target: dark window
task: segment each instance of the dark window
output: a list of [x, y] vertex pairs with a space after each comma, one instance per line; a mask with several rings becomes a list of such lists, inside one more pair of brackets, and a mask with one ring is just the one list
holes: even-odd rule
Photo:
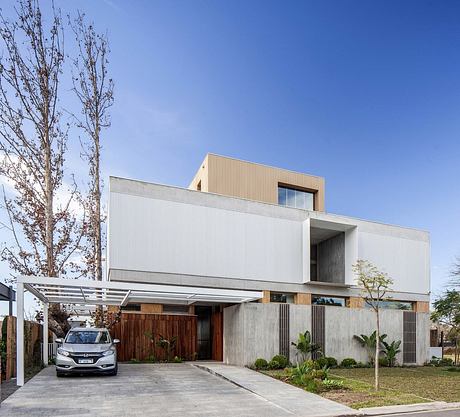
[[282, 293], [270, 292], [270, 302], [281, 303], [287, 303], [292, 304], [294, 301], [294, 295], [292, 294], [286, 293]]
[[308, 210], [314, 210], [314, 193], [302, 190], [295, 189], [282, 186], [278, 186], [278, 204], [284, 206]]
[[[413, 308], [412, 302], [406, 302], [389, 300], [379, 301], [379, 307], [383, 309], [387, 309], [400, 310], [410, 311], [414, 309]], [[366, 301], [365, 305], [367, 308], [371, 308], [371, 307]]]
[[197, 185], [197, 191], [201, 191], [201, 180], [200, 180]]
[[316, 295], [312, 297], [312, 304], [317, 305], [341, 306], [345, 308], [346, 302], [345, 298], [339, 297], [333, 297]]
[[123, 311], [141, 311], [141, 305], [139, 304], [127, 304], [126, 306], [122, 306], [121, 309]]
[[188, 314], [189, 308], [187, 305], [163, 305], [163, 313], [174, 314]]

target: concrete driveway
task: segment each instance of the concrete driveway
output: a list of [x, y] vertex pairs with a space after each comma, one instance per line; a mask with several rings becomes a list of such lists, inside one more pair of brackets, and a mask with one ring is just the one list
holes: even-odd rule
[[0, 416], [25, 416], [29, 417], [60, 416], [160, 416], [164, 417], [175, 416], [254, 416], [275, 417], [292, 416], [293, 414], [277, 404], [210, 373], [189, 364], [119, 364], [119, 374], [115, 377], [103, 376], [95, 376], [56, 378], [54, 366], [46, 368], [2, 403], [0, 407]]

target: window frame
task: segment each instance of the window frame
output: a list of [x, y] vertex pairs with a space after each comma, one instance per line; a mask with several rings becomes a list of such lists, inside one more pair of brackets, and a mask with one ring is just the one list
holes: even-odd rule
[[[316, 211], [316, 200], [317, 190], [314, 190], [302, 187], [294, 186], [289, 184], [281, 183], [279, 181], [277, 191], [278, 189], [278, 205], [285, 207], [295, 208], [298, 209], [310, 211]], [[312, 208], [301, 208], [296, 206], [297, 197], [297, 193], [304, 193], [304, 203], [306, 204], [308, 203], [307, 194], [311, 195], [312, 201]], [[293, 197], [294, 201], [294, 206], [288, 204], [288, 192], [289, 190], [295, 192]], [[280, 188], [286, 190], [285, 197], [285, 203], [283, 204], [280, 203]]]

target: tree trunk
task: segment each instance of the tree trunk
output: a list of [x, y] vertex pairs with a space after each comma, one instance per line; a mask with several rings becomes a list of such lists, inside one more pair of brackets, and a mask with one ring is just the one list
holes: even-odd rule
[[376, 330], [376, 340], [375, 357], [374, 361], [375, 373], [375, 390], [378, 391], [379, 389], [379, 364], [380, 342], [380, 325], [379, 312], [377, 308], [376, 313], [376, 319], [377, 323]]
[[54, 277], [55, 273], [54, 250], [53, 246], [54, 242], [53, 205], [53, 194], [51, 161], [51, 153], [48, 144], [46, 144], [45, 157], [45, 213], [46, 241], [45, 243], [47, 268], [46, 275], [50, 277]]
[[94, 148], [95, 152], [94, 159], [94, 187], [95, 209], [94, 215], [95, 229], [95, 242], [96, 280], [101, 281], [102, 279], [102, 248], [101, 225], [101, 200], [100, 177], [100, 149], [99, 132], [100, 128], [97, 122], [95, 141], [94, 139]]

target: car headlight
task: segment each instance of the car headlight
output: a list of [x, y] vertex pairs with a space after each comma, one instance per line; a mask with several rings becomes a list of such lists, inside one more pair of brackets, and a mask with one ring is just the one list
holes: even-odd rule
[[103, 356], [109, 356], [114, 354], [114, 351], [109, 349], [110, 350], [107, 350], [103, 352]]
[[58, 348], [57, 351], [58, 354], [65, 356], [69, 356], [69, 352], [65, 350], [62, 348]]

